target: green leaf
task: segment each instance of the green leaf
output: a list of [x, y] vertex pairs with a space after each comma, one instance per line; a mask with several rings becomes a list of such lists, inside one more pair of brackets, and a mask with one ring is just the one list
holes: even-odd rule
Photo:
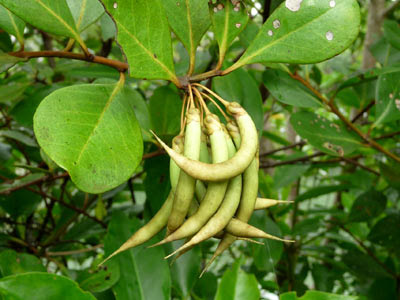
[[287, 1], [281, 4], [266, 21], [255, 39], [234, 67], [238, 67], [248, 64], [260, 62], [309, 63], [316, 63], [330, 58], [340, 53], [350, 46], [357, 36], [359, 31], [360, 19], [360, 11], [356, 0], [338, 0], [334, 1], [326, 0], [317, 1], [311, 0], [305, 0], [303, 1]]
[[85, 46], [79, 34], [73, 17], [67, 4], [66, 0], [56, 0], [58, 1], [50, 0], [0, 0], [0, 4], [4, 6], [25, 21], [40, 29], [53, 34], [70, 37], [78, 41], [83, 46]]
[[310, 92], [305, 86], [296, 80], [290, 77], [289, 73], [279, 70], [269, 69], [264, 72], [263, 79], [264, 84], [272, 95], [280, 102], [298, 107], [321, 107], [322, 105], [320, 101], [313, 95]]
[[38, 300], [47, 299], [68, 300], [72, 299], [77, 300], [95, 300], [94, 296], [87, 292], [82, 291], [79, 287], [77, 283], [68, 278], [53, 274], [32, 272], [5, 277], [0, 280], [0, 294], [3, 295], [4, 299], [21, 300]]
[[224, 0], [209, 6], [210, 7], [213, 29], [215, 36], [216, 41], [218, 42], [219, 48], [220, 64], [222, 62], [229, 47], [232, 43], [235, 38], [245, 29], [249, 19], [249, 16], [245, 6], [242, 2], [239, 1], [238, 0], [234, 6], [230, 0]]
[[[28, 83], [16, 82], [12, 82], [12, 84], [4, 85], [0, 86], [0, 103], [5, 103], [10, 102], [10, 103], [19, 99], [23, 94], [28, 87]], [[14, 61], [17, 62], [19, 61]]]
[[395, 73], [390, 73], [379, 76], [376, 92], [376, 120], [374, 126], [379, 125], [377, 124], [388, 122], [395, 121], [400, 119], [400, 84], [399, 86], [400, 78], [400, 71]]
[[391, 214], [386, 217], [378, 222], [371, 230], [368, 236], [368, 240], [372, 242], [388, 248], [390, 249], [394, 249], [398, 250], [400, 246], [400, 214]]
[[165, 79], [178, 83], [174, 70], [171, 41], [171, 36], [166, 15], [161, 0], [155, 0], [151, 1], [143, 0], [119, 1], [111, 0], [102, 0], [108, 12], [116, 23], [118, 30], [118, 34], [117, 38], [128, 60], [131, 76], [138, 78], [155, 79]]
[[243, 69], [239, 69], [223, 77], [214, 77], [212, 81], [213, 89], [223, 98], [228, 101], [235, 101], [242, 105], [251, 116], [258, 130], [261, 131], [263, 127], [263, 119], [262, 98], [257, 83], [247, 71]]
[[349, 221], [354, 222], [359, 222], [371, 220], [379, 215], [383, 212], [386, 207], [387, 199], [385, 195], [372, 189], [359, 196], [355, 201], [351, 209], [349, 217]]
[[38, 146], [35, 140], [31, 137], [25, 134], [20, 131], [14, 130], [0, 130], [0, 137], [5, 137], [20, 142], [25, 145], [32, 147], [38, 147]]
[[177, 91], [172, 88], [167, 86], [163, 86], [156, 89], [150, 99], [149, 106], [150, 115], [153, 129], [158, 136], [175, 135], [179, 131], [180, 127], [180, 118], [182, 103], [182, 101]]
[[[174, 263], [171, 267], [172, 283], [173, 287], [180, 293], [181, 299], [188, 299], [191, 292], [198, 279], [200, 273], [201, 253], [198, 248], [194, 248], [174, 262]], [[173, 242], [174, 248], [171, 247], [171, 253], [174, 249], [178, 249], [177, 245], [181, 246], [184, 244], [181, 242]]]
[[67, 0], [68, 5], [73, 16], [75, 21], [76, 27], [80, 33], [88, 27], [95, 22], [101, 17], [104, 12], [104, 8], [98, 0]]
[[[207, 1], [191, 0], [164, 0], [163, 3], [170, 26], [176, 35], [182, 42], [189, 53], [190, 59], [190, 65], [194, 69], [196, 50], [203, 36], [211, 24], [210, 16]], [[192, 73], [193, 69], [190, 70]]]
[[309, 144], [310, 144], [322, 152], [335, 156], [346, 156], [357, 149], [362, 145], [354, 135], [347, 131], [345, 127], [341, 124], [340, 125], [331, 122], [319, 115], [309, 112], [300, 112], [291, 116], [290, 121], [294, 129], [302, 138], [307, 140]]
[[[251, 244], [252, 255], [254, 260], [254, 264], [258, 270], [263, 271], [270, 271], [274, 270], [274, 266], [278, 263], [281, 258], [283, 251], [283, 243], [279, 241], [270, 240], [266, 240], [258, 239], [266, 245], [261, 245]], [[252, 215], [251, 219], [249, 223], [254, 226], [261, 229], [265, 230], [270, 234], [278, 237], [282, 237], [282, 232], [275, 222], [268, 217], [264, 211], [255, 211]]]
[[295, 201], [298, 202], [303, 201], [314, 198], [324, 195], [340, 191], [345, 191], [352, 187], [352, 186], [347, 184], [343, 184], [341, 185], [320, 186], [318, 187], [312, 188], [302, 194], [301, 194], [297, 197]]
[[[158, 247], [149, 249], [147, 247], [155, 242], [155, 238], [144, 245], [136, 247], [118, 255], [113, 260], [117, 261], [120, 267], [120, 280], [113, 286], [113, 290], [116, 300], [124, 300], [128, 299], [137, 300], [170, 299], [170, 287], [171, 283], [169, 267], [167, 263], [164, 259], [165, 254], [162, 247]], [[108, 233], [104, 242], [106, 255], [110, 254], [122, 245], [141, 225], [138, 219], [130, 220], [121, 212], [114, 212], [108, 228]]]
[[29, 254], [23, 253], [17, 253], [16, 251], [9, 249], [0, 252], [0, 272], [3, 277], [15, 274], [29, 272], [46, 272], [46, 269], [38, 257]]
[[400, 50], [400, 25], [398, 21], [385, 19], [383, 27], [384, 35], [387, 41], [394, 47]]
[[39, 144], [50, 158], [60, 166], [69, 172], [74, 183], [82, 190], [91, 193], [101, 193], [119, 185], [130, 177], [141, 161], [143, 146], [140, 129], [128, 94], [120, 82], [115, 84], [73, 86], [57, 90], [44, 99], [39, 106], [34, 117], [34, 130]]
[[[285, 187], [293, 183], [301, 177], [310, 167], [309, 165], [304, 165], [298, 164], [300, 165], [291, 165], [281, 166], [277, 168], [276, 169], [274, 175], [275, 188], [278, 189]], [[292, 158], [297, 158], [304, 157], [304, 155], [295, 155], [293, 156], [287, 157], [287, 159]]]
[[4, 209], [11, 217], [15, 219], [21, 216], [28, 216], [33, 213], [41, 201], [41, 197], [35, 193], [27, 190], [22, 189], [14, 192], [9, 195], [5, 196], [0, 196], [0, 207]]
[[87, 271], [80, 275], [78, 279], [80, 287], [84, 290], [89, 291], [93, 293], [102, 292], [110, 288], [116, 284], [120, 278], [120, 273], [119, 264], [114, 261], [108, 261], [105, 265], [93, 271]]
[[18, 17], [12, 13], [6, 8], [4, 6], [0, 5], [0, 28], [1, 28], [7, 32], [15, 36], [21, 45], [25, 44], [24, 43], [24, 36], [25, 22]]
[[380, 163], [380, 170], [383, 176], [390, 186], [400, 190], [400, 164], [396, 162], [392, 161], [388, 164]]
[[340, 295], [327, 293], [319, 291], [314, 291], [310, 290], [305, 293], [305, 295], [301, 297], [297, 297], [296, 293], [295, 292], [291, 292], [285, 293], [280, 295], [280, 300], [357, 300], [357, 297], [351, 296]]
[[238, 260], [233, 264], [232, 268], [227, 270], [224, 274], [219, 284], [215, 300], [256, 300], [260, 299], [260, 292], [258, 288], [258, 283], [254, 275], [246, 273], [240, 269], [241, 262], [242, 261]]

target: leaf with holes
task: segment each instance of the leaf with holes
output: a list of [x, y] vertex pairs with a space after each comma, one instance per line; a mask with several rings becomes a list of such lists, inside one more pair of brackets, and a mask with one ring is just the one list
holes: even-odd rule
[[18, 17], [12, 13], [6, 8], [5, 7], [0, 5], [0, 28], [11, 34], [15, 36], [21, 45], [25, 44], [24, 43], [24, 36], [25, 22]]
[[325, 153], [335, 156], [345, 156], [362, 146], [362, 145], [358, 138], [346, 130], [346, 129], [343, 125], [334, 123], [320, 116], [310, 112], [300, 112], [291, 116], [291, 123], [296, 132], [304, 139], [306, 139], [312, 146]]
[[[169, 23], [176, 36], [180, 39], [189, 53], [190, 59], [190, 66], [194, 69], [196, 51], [201, 39], [211, 24], [207, 1], [189, 0], [164, 0], [163, 2]], [[188, 72], [192, 73], [193, 69]]]
[[212, 19], [213, 31], [215, 35], [215, 38], [218, 43], [219, 47], [219, 61], [221, 64], [229, 47], [232, 43], [235, 38], [244, 30], [248, 22], [249, 18], [245, 5], [241, 1], [237, 1], [234, 5], [231, 0], [227, 0], [211, 5], [210, 6], [211, 15]]
[[51, 159], [70, 173], [72, 179], [77, 186], [84, 191], [92, 193], [101, 193], [119, 185], [128, 179], [141, 161], [143, 146], [140, 129], [128, 94], [120, 82], [116, 84], [98, 84], [73, 86], [57, 90], [44, 99], [39, 106], [34, 117], [34, 130], [39, 144]]
[[319, 62], [330, 58], [340, 53], [350, 46], [358, 35], [360, 23], [360, 11], [356, 0], [304, 0], [290, 1], [288, 0], [281, 4], [272, 14], [264, 24], [255, 39], [240, 59], [234, 66], [234, 68], [253, 63], [262, 62], [311, 63]]
[[389, 73], [379, 76], [376, 92], [376, 120], [374, 124], [375, 126], [382, 123], [388, 122], [395, 121], [400, 119], [400, 72], [393, 73]]
[[92, 24], [96, 21], [102, 16], [104, 12], [104, 8], [98, 0], [67, 0], [68, 5], [74, 18], [78, 31], [81, 32], [83, 31]]
[[179, 85], [174, 70], [171, 41], [171, 36], [167, 19], [161, 0], [155, 0], [151, 1], [145, 0], [133, 0], [129, 1], [115, 0], [102, 0], [108, 12], [114, 20], [118, 29], [117, 39], [123, 50], [129, 63], [131, 76], [138, 78], [155, 79], [163, 79], [170, 80]]
[[74, 19], [68, 6], [65, 0], [56, 0], [58, 1], [50, 0], [0, 0], [0, 4], [6, 7], [20, 18], [38, 28], [50, 33], [73, 38], [79, 42], [79, 44], [84, 45], [83, 41], [79, 35]]
[[269, 69], [264, 72], [263, 77], [263, 81], [265, 85], [268, 89], [271, 94], [280, 102], [298, 107], [322, 107], [321, 102], [313, 95], [310, 92], [306, 87], [295, 79], [291, 78], [289, 74], [285, 72], [280, 70]]

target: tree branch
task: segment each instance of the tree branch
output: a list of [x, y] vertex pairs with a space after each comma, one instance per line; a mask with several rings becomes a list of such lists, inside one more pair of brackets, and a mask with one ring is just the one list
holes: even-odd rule
[[66, 51], [43, 51], [29, 52], [22, 51], [18, 52], [12, 52], [8, 53], [9, 55], [21, 58], [29, 59], [43, 57], [50, 57], [65, 58], [84, 61], [100, 64], [112, 67], [120, 72], [124, 72], [128, 70], [129, 66], [128, 64], [120, 61], [114, 60], [99, 56], [93, 56], [93, 55], [89, 57], [84, 54], [68, 52]]

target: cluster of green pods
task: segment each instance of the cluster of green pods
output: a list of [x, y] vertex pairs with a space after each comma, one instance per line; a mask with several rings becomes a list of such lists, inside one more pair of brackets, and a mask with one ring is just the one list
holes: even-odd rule
[[[167, 257], [177, 254], [182, 255], [201, 242], [211, 238], [221, 239], [213, 257], [202, 272], [204, 272], [213, 261], [233, 243], [239, 239], [259, 243], [251, 238], [264, 238], [290, 242], [271, 235], [262, 230], [247, 224], [254, 210], [264, 209], [280, 203], [290, 203], [285, 201], [258, 198], [258, 152], [259, 144], [257, 130], [249, 114], [237, 102], [228, 102], [209, 89], [199, 84], [188, 87], [188, 93], [183, 102], [180, 134], [173, 139], [172, 148], [168, 146], [154, 134], [155, 138], [170, 156], [170, 170], [171, 190], [163, 205], [154, 217], [112, 254], [106, 260], [126, 250], [146, 242], [166, 227], [166, 235], [164, 239], [151, 247], [186, 238], [186, 243]], [[204, 99], [212, 101], [222, 113], [227, 123], [222, 123], [217, 115], [211, 113]], [[225, 111], [214, 101], [213, 96], [225, 106]]]

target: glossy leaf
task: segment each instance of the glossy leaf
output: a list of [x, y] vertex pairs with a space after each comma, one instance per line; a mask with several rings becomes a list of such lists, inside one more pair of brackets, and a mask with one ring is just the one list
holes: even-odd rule
[[17, 100], [20, 99], [23, 94], [28, 87], [27, 83], [17, 82], [16, 83], [7, 85], [1, 85], [0, 88], [0, 103], [12, 102]]
[[214, 90], [224, 99], [231, 102], [235, 101], [242, 105], [251, 116], [258, 130], [261, 131], [263, 126], [263, 121], [262, 98], [257, 83], [247, 71], [242, 68], [222, 77], [215, 77], [212, 82]]
[[83, 42], [79, 35], [74, 19], [68, 6], [66, 0], [56, 0], [58, 1], [50, 0], [0, 0], [0, 4], [4, 6], [25, 21], [47, 32], [76, 39], [82, 46]]
[[372, 228], [370, 233], [368, 236], [368, 240], [387, 248], [392, 249], [399, 249], [400, 245], [400, 215], [396, 214], [392, 214], [382, 219]]
[[245, 273], [245, 272], [239, 268], [241, 263], [239, 259], [233, 264], [232, 268], [227, 270], [224, 274], [219, 284], [215, 300], [240, 300], [244, 299], [249, 300], [256, 300], [260, 299], [260, 292], [258, 288], [258, 284], [256, 279], [254, 275]]
[[84, 31], [88, 27], [100, 18], [104, 12], [104, 8], [98, 0], [67, 0], [68, 5], [73, 16], [78, 30], [80, 32]]
[[74, 183], [82, 190], [93, 193], [100, 193], [116, 187], [128, 179], [141, 161], [143, 146], [140, 128], [136, 119], [131, 100], [120, 82], [116, 84], [94, 85], [87, 85], [73, 86], [57, 90], [44, 99], [39, 106], [34, 118], [34, 130], [39, 143], [49, 157], [60, 166], [69, 172]]
[[8, 249], [0, 252], [0, 273], [3, 278], [10, 275], [28, 272], [46, 272], [46, 270], [39, 258], [30, 254], [24, 253], [18, 253], [14, 250]]
[[358, 197], [355, 201], [351, 209], [349, 217], [349, 221], [356, 222], [368, 221], [378, 216], [383, 212], [386, 207], [387, 199], [385, 195], [380, 192], [373, 190], [369, 190]]
[[4, 299], [23, 300], [29, 299], [30, 300], [54, 299], [63, 300], [71, 299], [78, 300], [95, 300], [96, 298], [91, 294], [80, 289], [77, 283], [68, 278], [54, 274], [31, 272], [33, 273], [26, 273], [5, 277], [0, 280], [0, 295], [3, 295]]
[[280, 70], [269, 69], [264, 72], [263, 77], [263, 81], [265, 85], [271, 94], [280, 102], [298, 107], [322, 107], [321, 102], [303, 85], [295, 79], [291, 78], [289, 74], [285, 72]]
[[291, 123], [296, 132], [304, 139], [306, 139], [312, 146], [325, 153], [336, 156], [345, 156], [358, 149], [361, 145], [358, 139], [352, 134], [348, 132], [344, 126], [333, 123], [320, 116], [310, 112], [300, 112], [291, 116]]
[[235, 5], [229, 0], [224, 0], [214, 4], [210, 6], [211, 18], [216, 41], [218, 42], [219, 48], [220, 62], [225, 56], [225, 54], [235, 38], [246, 28], [249, 18], [247, 10], [245, 6], [241, 1], [237, 1]]
[[385, 19], [383, 28], [384, 30], [384, 35], [387, 41], [394, 47], [400, 50], [400, 26], [398, 21], [392, 20], [386, 20]]
[[400, 190], [400, 164], [396, 162], [392, 161], [388, 164], [380, 163], [380, 170], [382, 174], [382, 175], [389, 184], [391, 186], [395, 188]]
[[149, 104], [149, 108], [151, 119], [152, 126], [157, 135], [163, 136], [168, 135], [173, 135], [177, 134], [180, 128], [180, 118], [182, 103], [182, 101], [177, 91], [170, 87], [166, 86], [159, 88], [155, 90], [150, 100]]
[[235, 66], [236, 67], [258, 62], [313, 63], [322, 61], [330, 58], [340, 53], [350, 46], [357, 36], [359, 31], [360, 17], [360, 11], [356, 0], [337, 0], [333, 2], [329, 0], [313, 1], [315, 0], [305, 0], [303, 1], [287, 1], [281, 4], [272, 14], [264, 24], [257, 36]]
[[28, 216], [32, 214], [35, 210], [41, 201], [41, 197], [39, 195], [27, 190], [21, 189], [14, 192], [9, 195], [0, 195], [0, 207], [6, 211], [11, 217], [16, 219], [20, 216]]
[[115, 22], [118, 29], [117, 39], [123, 50], [128, 60], [131, 76], [138, 78], [155, 79], [165, 79], [177, 82], [177, 79], [175, 75], [172, 54], [171, 38], [167, 19], [163, 5], [161, 0], [155, 0], [151, 1], [143, 0], [119, 1], [113, 0], [102, 0], [108, 12], [112, 17]]
[[[162, 248], [158, 247], [149, 249], [145, 247], [155, 243], [155, 238], [144, 245], [132, 249], [118, 255], [113, 260], [117, 261], [120, 267], [120, 280], [113, 286], [113, 290], [116, 300], [123, 300], [128, 299], [137, 300], [170, 299], [170, 289], [171, 281], [169, 268], [167, 262], [163, 259], [165, 254]], [[108, 233], [105, 239], [105, 254], [109, 255], [118, 248], [137, 230], [142, 226], [137, 219], [130, 220], [121, 212], [114, 212], [108, 228]]]
[[324, 195], [336, 192], [345, 191], [352, 187], [351, 185], [345, 184], [341, 184], [343, 185], [338, 185], [320, 186], [313, 188], [312, 188], [298, 196], [295, 201], [297, 202], [304, 201], [310, 199], [311, 199]]
[[194, 65], [196, 50], [203, 36], [209, 27], [211, 22], [208, 7], [207, 1], [189, 0], [163, 0], [162, 2], [164, 6], [170, 26], [176, 35], [182, 42], [189, 53], [191, 65], [194, 69]]
[[24, 36], [25, 22], [18, 17], [12, 13], [6, 8], [4, 6], [0, 5], [0, 28], [13, 35], [16, 37], [20, 44], [24, 45]]
[[376, 92], [376, 120], [374, 124], [375, 126], [381, 123], [395, 121], [400, 119], [400, 72], [396, 72], [394, 73], [390, 73], [379, 76]]
[[306, 294], [301, 297], [297, 297], [296, 292], [290, 292], [282, 294], [281, 293], [280, 299], [283, 300], [357, 300], [358, 298], [353, 296], [349, 296], [334, 294], [327, 293], [319, 291], [313, 291], [311, 290], [306, 292]]

